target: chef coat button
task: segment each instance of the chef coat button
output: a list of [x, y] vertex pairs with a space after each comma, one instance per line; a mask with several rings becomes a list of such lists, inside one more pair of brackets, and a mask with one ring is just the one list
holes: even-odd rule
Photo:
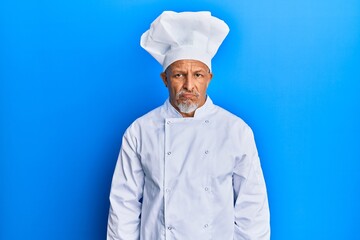
[[208, 226], [208, 224], [206, 224], [205, 223], [204, 228], [207, 228]]
[[206, 149], [205, 154], [208, 154], [210, 152], [207, 150]]
[[168, 193], [171, 191], [168, 187], [166, 190], [167, 194]]
[[171, 155], [171, 152], [167, 152], [167, 155]]
[[170, 231], [174, 228], [170, 226], [169, 226], [166, 228]]
[[209, 120], [205, 120], [205, 123], [209, 123]]
[[206, 192], [207, 191], [210, 189], [207, 187], [204, 188]]
[[167, 121], [167, 124], [170, 124], [171, 122], [172, 121]]

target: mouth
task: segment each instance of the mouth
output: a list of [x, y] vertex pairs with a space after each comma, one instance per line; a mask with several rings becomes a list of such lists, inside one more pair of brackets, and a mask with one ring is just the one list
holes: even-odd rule
[[196, 91], [192, 91], [180, 90], [176, 95], [176, 100], [185, 104], [188, 104], [196, 102], [199, 100], [200, 94]]
[[180, 97], [178, 98], [183, 99], [181, 98], [190, 99], [197, 98], [197, 95], [189, 93], [184, 93], [178, 96]]

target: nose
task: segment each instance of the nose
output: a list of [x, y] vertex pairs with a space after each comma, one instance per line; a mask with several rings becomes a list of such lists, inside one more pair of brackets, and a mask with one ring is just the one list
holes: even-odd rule
[[194, 79], [192, 75], [190, 74], [188, 74], [185, 79], [183, 87], [185, 90], [192, 91], [194, 87]]

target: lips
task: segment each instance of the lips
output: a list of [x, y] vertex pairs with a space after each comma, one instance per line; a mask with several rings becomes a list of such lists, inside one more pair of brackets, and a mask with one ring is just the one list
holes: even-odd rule
[[176, 95], [176, 99], [184, 101], [191, 100], [189, 101], [194, 101], [198, 99], [200, 95], [197, 91], [192, 91], [180, 90]]
[[198, 95], [188, 93], [184, 93], [179, 96], [181, 98], [196, 98], [197, 96]]

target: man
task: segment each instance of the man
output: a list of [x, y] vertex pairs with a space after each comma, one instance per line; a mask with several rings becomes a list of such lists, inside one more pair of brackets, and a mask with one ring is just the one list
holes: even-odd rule
[[246, 239], [261, 240], [270, 239], [269, 210], [265, 184], [252, 132], [250, 128], [239, 118], [214, 104], [206, 92], [208, 86], [212, 78], [211, 60], [229, 31], [228, 26], [221, 20], [212, 16], [209, 12], [186, 12], [178, 13], [166, 11], [153, 22], [150, 29], [141, 36], [141, 46], [159, 61], [165, 71], [160, 75], [169, 92], [169, 99], [160, 107], [137, 119], [125, 132], [120, 153], [114, 174], [110, 196], [111, 205], [109, 215], [107, 239], [125, 239], [158, 240], [169, 239], [192, 240], [212, 239], [219, 240]]

